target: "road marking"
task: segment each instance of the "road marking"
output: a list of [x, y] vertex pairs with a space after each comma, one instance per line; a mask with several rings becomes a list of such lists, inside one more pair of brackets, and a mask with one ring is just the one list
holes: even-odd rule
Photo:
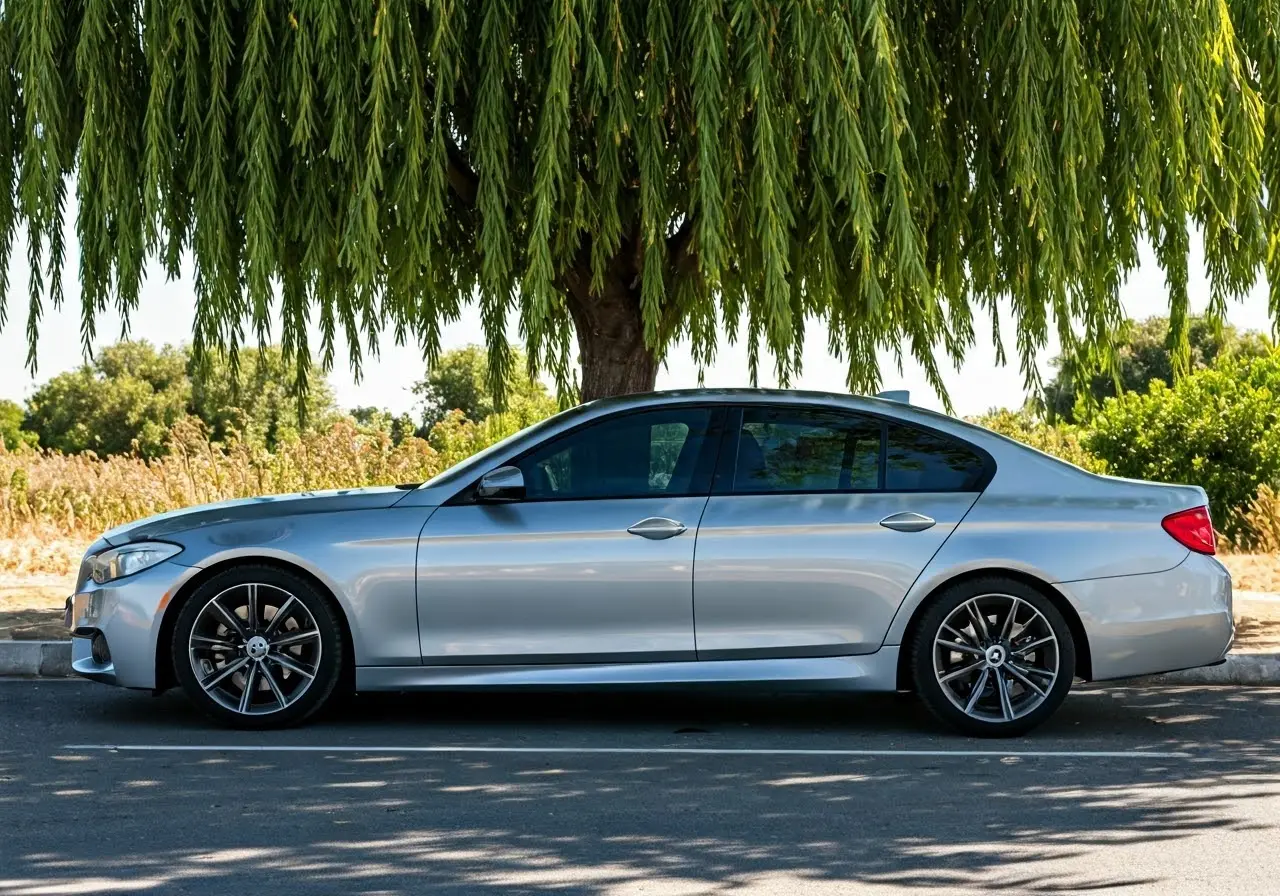
[[632, 747], [538, 747], [447, 745], [432, 746], [272, 745], [69, 744], [62, 748], [69, 751], [156, 752], [336, 753], [502, 754], [663, 755], [870, 757], [911, 757], [944, 758], [948, 757], [1122, 759], [1189, 759], [1194, 755], [1186, 752], [1128, 751], [976, 750], [905, 750], [770, 748]]

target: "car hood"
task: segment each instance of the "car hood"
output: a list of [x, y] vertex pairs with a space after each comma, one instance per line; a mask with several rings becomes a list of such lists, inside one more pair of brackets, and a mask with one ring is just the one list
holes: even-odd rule
[[378, 509], [392, 506], [407, 494], [404, 488], [388, 486], [297, 493], [236, 499], [186, 508], [156, 515], [111, 529], [103, 534], [103, 539], [113, 545], [166, 536], [201, 527], [236, 521], [259, 520], [305, 513], [321, 513], [362, 509]]

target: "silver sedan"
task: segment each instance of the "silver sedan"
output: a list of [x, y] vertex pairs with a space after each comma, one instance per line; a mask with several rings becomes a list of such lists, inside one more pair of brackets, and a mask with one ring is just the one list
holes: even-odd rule
[[91, 679], [147, 691], [179, 686], [215, 719], [240, 727], [265, 728], [302, 722], [342, 689], [412, 691], [430, 688], [706, 685], [748, 682], [855, 691], [914, 691], [940, 719], [969, 734], [996, 736], [1024, 733], [1053, 714], [1076, 679], [1109, 680], [1220, 662], [1234, 637], [1230, 577], [1213, 556], [1215, 538], [1202, 489], [1096, 476], [978, 427], [893, 400], [793, 392], [697, 390], [592, 402], [543, 421], [422, 484], [237, 500], [164, 514], [109, 531], [87, 551], [67, 610], [76, 672]]

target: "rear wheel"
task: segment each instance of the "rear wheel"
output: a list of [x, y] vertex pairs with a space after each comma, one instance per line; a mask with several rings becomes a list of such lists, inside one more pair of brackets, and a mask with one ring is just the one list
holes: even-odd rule
[[935, 715], [965, 733], [985, 737], [1015, 736], [1028, 732], [1053, 714], [1066, 697], [1075, 674], [1075, 647], [1068, 624], [1052, 602], [1040, 592], [1014, 579], [991, 577], [962, 583], [945, 590], [925, 612], [911, 646], [911, 661], [916, 691]]
[[305, 580], [283, 570], [264, 566], [247, 566], [228, 569], [201, 585], [184, 604], [175, 625], [171, 650], [176, 678], [190, 698], [212, 717], [233, 727], [259, 729], [285, 726], [301, 722], [325, 704], [339, 682], [343, 660], [341, 626], [330, 601]]

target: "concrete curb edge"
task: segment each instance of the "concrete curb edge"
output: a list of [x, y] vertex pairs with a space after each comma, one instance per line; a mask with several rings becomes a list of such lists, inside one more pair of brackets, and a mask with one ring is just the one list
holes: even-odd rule
[[[1223, 664], [1136, 679], [1134, 683], [1172, 685], [1280, 685], [1280, 654], [1272, 653], [1229, 654]], [[0, 676], [49, 677], [71, 677], [71, 641], [0, 641]]]
[[68, 677], [73, 674], [71, 666], [71, 641], [0, 641], [0, 676]]

